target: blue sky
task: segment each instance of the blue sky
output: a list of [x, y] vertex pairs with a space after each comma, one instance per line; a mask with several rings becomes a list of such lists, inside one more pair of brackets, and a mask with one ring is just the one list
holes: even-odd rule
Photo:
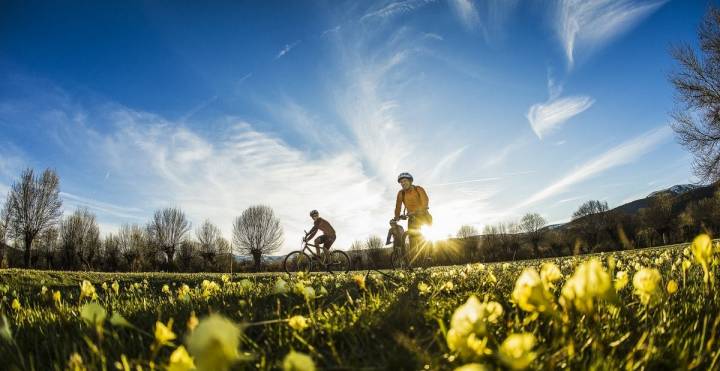
[[692, 182], [691, 157], [676, 143], [668, 124], [674, 94], [666, 75], [675, 68], [668, 49], [679, 42], [695, 43], [697, 26], [707, 7], [707, 1], [560, 0], [556, 1], [407, 0], [366, 2], [229, 2], [210, 5], [197, 2], [57, 2], [5, 1], [0, 12], [0, 195], [26, 166], [58, 170], [66, 213], [85, 206], [97, 214], [103, 233], [113, 232], [123, 223], [145, 223], [157, 207], [180, 206], [196, 225], [209, 218], [231, 239], [231, 222], [247, 206], [260, 203], [272, 206], [285, 226], [285, 251], [292, 249], [310, 223], [308, 210], [317, 209], [337, 227], [339, 248], [372, 234], [384, 234], [394, 206], [397, 173], [409, 170], [428, 191], [438, 231], [453, 234], [461, 224], [483, 225], [519, 219], [526, 212], [538, 212], [552, 223], [566, 221], [583, 200], [600, 199], [613, 207], [671, 185]]

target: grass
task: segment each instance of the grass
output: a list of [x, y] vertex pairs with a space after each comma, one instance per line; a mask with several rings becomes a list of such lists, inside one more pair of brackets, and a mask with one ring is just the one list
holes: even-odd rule
[[[236, 275], [204, 274], [122, 274], [11, 270], [0, 270], [0, 310], [6, 318], [5, 327], [11, 334], [0, 337], [0, 358], [8, 369], [28, 370], [97, 369], [163, 369], [169, 365], [171, 355], [191, 334], [192, 318], [202, 319], [214, 312], [242, 326], [238, 350], [241, 360], [232, 364], [232, 369], [280, 368], [291, 349], [309, 356], [319, 369], [452, 369], [473, 362], [500, 369], [515, 367], [589, 369], [715, 369], [719, 367], [720, 296], [710, 282], [704, 282], [703, 271], [685, 244], [665, 248], [533, 261], [441, 267], [409, 272], [385, 271], [381, 273], [313, 274], [300, 277], [283, 274]], [[597, 259], [611, 278], [620, 270], [629, 274], [629, 285], [593, 299], [594, 311], [584, 311], [563, 297], [562, 289], [577, 267], [589, 259]], [[563, 274], [557, 282], [542, 281], [550, 297], [528, 295], [529, 301], [546, 300], [546, 311], [525, 310], [511, 297], [519, 277], [527, 269], [541, 270], [541, 264], [553, 262]], [[657, 268], [662, 275], [650, 302], [643, 305], [631, 282], [635, 273], [645, 267]], [[457, 318], [472, 318], [470, 332], [463, 330], [462, 345], [470, 334], [485, 345], [471, 350], [448, 344], [448, 331], [460, 332], [461, 321], [450, 321], [457, 310]], [[499, 317], [492, 320], [470, 304], [463, 306], [473, 294], [480, 303], [497, 302], [503, 309]], [[154, 334], [157, 321], [166, 324], [172, 318], [175, 340], [160, 345]], [[97, 302], [107, 313], [106, 320], [98, 322], [81, 313], [89, 302]], [[310, 320], [307, 329], [289, 327], [287, 318], [298, 315]], [[81, 298], [81, 284], [84, 280], [95, 286], [96, 298]], [[506, 341], [512, 334], [531, 334], [533, 345]], [[719, 254], [715, 251], [709, 267], [710, 277], [717, 281]], [[115, 312], [132, 325], [120, 325], [109, 319]], [[679, 285], [672, 295], [665, 289], [671, 280]], [[187, 295], [178, 294], [184, 284], [191, 288]], [[60, 292], [61, 301], [53, 300], [54, 291]], [[686, 271], [682, 266], [685, 260], [692, 262]], [[117, 295], [111, 286], [116, 281], [119, 286]], [[21, 307], [12, 308], [15, 299]]]

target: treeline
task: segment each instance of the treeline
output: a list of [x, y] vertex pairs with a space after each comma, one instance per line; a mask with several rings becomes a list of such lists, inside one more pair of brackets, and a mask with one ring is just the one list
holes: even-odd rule
[[[669, 244], [688, 242], [702, 232], [711, 235], [720, 230], [720, 192], [715, 185], [701, 191], [676, 196], [668, 192], [661, 193], [648, 199], [647, 205], [632, 213], [618, 209], [610, 210], [606, 202], [591, 200], [584, 203], [575, 211], [570, 222], [564, 225], [548, 226], [546, 220], [536, 213], [529, 213], [518, 221], [511, 221], [485, 226], [481, 232], [472, 226], [462, 226], [455, 237], [426, 246], [427, 260], [421, 263], [431, 265], [462, 264], [476, 262], [490, 262], [553, 257], [641, 248]], [[353, 243], [350, 254], [357, 268], [387, 268], [391, 266], [390, 259], [391, 249], [383, 247], [383, 241], [377, 236], [371, 236], [366, 240]], [[708, 197], [691, 198], [705, 195], [712, 190]]]
[[[0, 213], [0, 267], [19, 267], [48, 269], [110, 271], [140, 271], [225, 272], [234, 270], [260, 270], [263, 255], [278, 251], [283, 241], [283, 233], [279, 221], [270, 207], [259, 205], [249, 207], [234, 220], [232, 242], [225, 239], [217, 226], [207, 220], [194, 230], [182, 209], [171, 207], [157, 210], [146, 224], [123, 224], [117, 233], [109, 233], [102, 239], [96, 217], [88, 208], [79, 208], [69, 215], [63, 215], [58, 176], [53, 170], [47, 169], [39, 175], [32, 169], [26, 169], [17, 181], [12, 184]], [[234, 254], [251, 258], [246, 263], [238, 264], [234, 261]]]

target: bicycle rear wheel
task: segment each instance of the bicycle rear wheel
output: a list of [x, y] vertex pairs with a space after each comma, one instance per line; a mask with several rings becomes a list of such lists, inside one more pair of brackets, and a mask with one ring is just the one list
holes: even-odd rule
[[393, 269], [406, 269], [409, 267], [408, 262], [407, 255], [404, 247], [394, 247], [391, 256], [391, 265]]
[[312, 263], [310, 257], [302, 251], [293, 251], [286, 256], [283, 263], [284, 270], [289, 274], [293, 273], [302, 272], [306, 273], [310, 271], [312, 267]]
[[334, 250], [330, 252], [328, 262], [326, 265], [326, 269], [330, 272], [340, 272], [347, 273], [350, 269], [350, 259], [348, 255], [344, 251], [338, 250]]

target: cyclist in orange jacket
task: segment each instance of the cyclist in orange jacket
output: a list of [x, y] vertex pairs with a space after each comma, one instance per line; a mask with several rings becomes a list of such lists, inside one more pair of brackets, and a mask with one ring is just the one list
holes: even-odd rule
[[321, 256], [325, 256], [336, 239], [336, 234], [334, 229], [329, 222], [319, 216], [319, 212], [316, 210], [311, 210], [310, 215], [314, 222], [311, 230], [307, 234], [304, 240], [308, 241], [314, 237], [318, 230], [323, 232], [323, 234], [315, 239], [316, 251], [319, 256], [321, 255], [320, 247], [316, 247], [322, 245], [325, 254]]
[[429, 211], [429, 198], [424, 188], [417, 185], [413, 185], [413, 178], [410, 173], [404, 172], [398, 175], [398, 182], [401, 186], [401, 190], [397, 194], [395, 209], [394, 213], [396, 221], [400, 218], [403, 205], [404, 205], [408, 219], [408, 232], [410, 232], [410, 252], [417, 254], [414, 250], [417, 243], [417, 238], [419, 233], [419, 229], [424, 225], [432, 225], [432, 217]]

